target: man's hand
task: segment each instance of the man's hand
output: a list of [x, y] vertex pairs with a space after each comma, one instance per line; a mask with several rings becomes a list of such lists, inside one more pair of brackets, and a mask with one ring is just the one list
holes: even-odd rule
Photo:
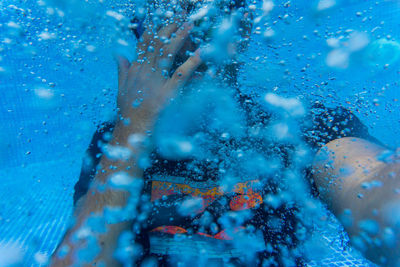
[[129, 133], [134, 132], [150, 130], [161, 110], [193, 74], [201, 62], [198, 50], [190, 57], [170, 75], [171, 67], [177, 54], [183, 47], [193, 25], [187, 22], [182, 24], [180, 21], [174, 21], [157, 32], [150, 26], [145, 32], [138, 45], [138, 58], [135, 62], [131, 63], [126, 59], [122, 57], [118, 57], [119, 73], [119, 85], [118, 100], [119, 122], [123, 121], [122, 129], [115, 128], [127, 133], [122, 136], [126, 138]]

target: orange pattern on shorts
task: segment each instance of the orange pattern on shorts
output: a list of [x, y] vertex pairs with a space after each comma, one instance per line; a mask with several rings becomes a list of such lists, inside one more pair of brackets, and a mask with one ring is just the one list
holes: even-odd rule
[[[233, 237], [229, 235], [227, 230], [222, 230], [217, 234], [213, 236], [213, 238], [223, 240], [233, 240]], [[236, 227], [233, 231], [232, 234], [236, 234], [240, 231], [245, 229], [246, 228], [242, 226], [238, 226], [240, 227]]]
[[203, 209], [211, 204], [215, 199], [228, 193], [236, 193], [240, 195], [233, 198], [230, 204], [231, 210], [240, 210], [253, 208], [259, 205], [263, 202], [260, 194], [256, 192], [256, 188], [260, 188], [260, 184], [259, 180], [252, 180], [241, 183], [234, 184], [232, 191], [227, 191], [220, 187], [214, 187], [203, 190], [189, 186], [189, 185], [169, 182], [157, 181], [152, 181], [151, 201], [162, 199], [163, 196], [177, 195], [178, 194], [189, 195], [202, 198], [204, 201]]
[[[175, 226], [160, 226], [150, 231], [153, 232], [159, 232], [173, 235], [178, 234], [184, 234], [188, 233], [187, 230], [181, 227]], [[205, 233], [199, 232], [195, 233], [198, 235], [206, 237], [211, 238], [222, 240], [233, 240], [233, 237], [229, 235], [227, 230], [223, 230], [213, 236]], [[242, 226], [238, 227], [236, 227], [231, 234], [235, 235], [236, 234], [240, 231], [244, 230], [246, 228]]]
[[187, 230], [181, 227], [177, 226], [160, 226], [150, 231], [153, 232], [159, 232], [171, 234], [182, 234], [187, 233]]
[[[169, 182], [157, 181], [152, 181], [151, 201], [161, 200], [163, 196], [178, 195], [178, 194], [201, 198], [203, 199], [203, 207], [196, 213], [201, 212], [215, 200], [219, 197], [229, 193], [236, 193], [237, 195], [233, 196], [230, 201], [229, 206], [231, 210], [236, 211], [255, 208], [264, 202], [263, 201], [262, 196], [257, 191], [261, 188], [259, 180], [251, 180], [249, 181], [235, 184], [230, 191], [225, 190], [221, 187], [213, 187], [208, 189], [202, 190], [198, 188], [194, 188], [188, 185]], [[152, 230], [151, 232], [158, 232], [170, 234], [183, 234], [187, 233], [187, 230], [181, 227], [175, 226], [161, 226]], [[205, 233], [198, 232], [197, 234], [212, 238], [224, 240], [232, 240], [225, 230], [223, 230], [213, 236]], [[243, 227], [238, 227], [234, 232], [240, 231]]]
[[229, 204], [231, 210], [236, 211], [248, 209], [251, 209], [259, 206], [263, 201], [263, 200], [260, 194], [255, 192], [249, 192], [248, 194], [244, 195], [240, 195], [234, 196], [231, 200]]

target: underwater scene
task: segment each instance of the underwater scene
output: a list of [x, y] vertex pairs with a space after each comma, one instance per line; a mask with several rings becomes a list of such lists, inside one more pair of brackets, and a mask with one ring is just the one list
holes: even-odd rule
[[0, 0], [0, 266], [295, 266], [400, 266], [400, 1], [393, 0], [21, 0]]

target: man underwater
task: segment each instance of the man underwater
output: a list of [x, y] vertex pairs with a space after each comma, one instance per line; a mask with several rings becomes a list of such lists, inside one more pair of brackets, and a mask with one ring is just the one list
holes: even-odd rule
[[[195, 25], [182, 12], [168, 19], [162, 28], [149, 22], [137, 47], [138, 57], [133, 63], [122, 57], [118, 57], [118, 118], [115, 123], [103, 125], [97, 132], [89, 149], [91, 165], [83, 170], [75, 192], [75, 221], [52, 258], [52, 266], [86, 265], [91, 266], [119, 266], [130, 261], [117, 253], [124, 233], [134, 232], [127, 242], [134, 240], [143, 248], [136, 257], [136, 264], [153, 261], [160, 265], [254, 265], [278, 266], [303, 264], [300, 253], [295, 249], [300, 239], [298, 233], [304, 226], [296, 219], [297, 205], [281, 198], [276, 205], [268, 199], [284, 190], [278, 178], [265, 180], [262, 176], [276, 176], [292, 165], [290, 157], [291, 146], [275, 146], [256, 133], [273, 118], [253, 100], [258, 96], [247, 96], [237, 92], [234, 97], [245, 115], [247, 133], [236, 138], [233, 133], [220, 132], [212, 123], [197, 126], [191, 135], [197, 137], [201, 133], [201, 140], [211, 140], [212, 145], [199, 142], [207, 150], [201, 158], [172, 154], [156, 142], [149, 142], [162, 115], [180, 119], [179, 108], [165, 110], [174, 105], [185, 93], [189, 84], [206, 79], [235, 86], [235, 65], [230, 65], [208, 74], [201, 49], [188, 37]], [[399, 197], [392, 190], [398, 187], [397, 171], [399, 167], [395, 153], [379, 161], [386, 148], [377, 144], [357, 118], [345, 109], [328, 109], [316, 104], [312, 128], [305, 131], [304, 139], [318, 151], [311, 171], [315, 186], [334, 214], [339, 217], [351, 211], [352, 223], [343, 225], [351, 237], [368, 236], [371, 241], [364, 237], [365, 255], [375, 262], [396, 265], [398, 256], [396, 251], [398, 247], [396, 225], [389, 213]], [[226, 172], [240, 164], [236, 159], [243, 149], [250, 146], [255, 155], [278, 155], [283, 166], [250, 176], [251, 170], [232, 172], [241, 177], [224, 188], [220, 186]], [[133, 206], [132, 212], [149, 204], [147, 217], [141, 220], [134, 216], [106, 216], [111, 207], [122, 209]], [[237, 34], [243, 37], [251, 20], [241, 5], [234, 7], [244, 14]], [[106, 218], [98, 230], [87, 228], [88, 221], [99, 215]], [[363, 230], [359, 223], [368, 220], [378, 223], [379, 229], [375, 231]], [[374, 240], [382, 240], [392, 230], [395, 241], [381, 244]], [[382, 185], [372, 190], [363, 190], [363, 186], [374, 184], [378, 179]], [[121, 150], [126, 156], [113, 156], [112, 148]], [[181, 141], [181, 149], [190, 151], [190, 144]], [[91, 250], [99, 252], [90, 257], [81, 252]], [[137, 188], [145, 195], [139, 199], [134, 193]], [[225, 49], [237, 50], [231, 42]], [[197, 49], [187, 57], [185, 51]], [[244, 243], [238, 250], [235, 242]], [[198, 249], [206, 247], [206, 254]], [[142, 162], [150, 157], [150, 163]]]

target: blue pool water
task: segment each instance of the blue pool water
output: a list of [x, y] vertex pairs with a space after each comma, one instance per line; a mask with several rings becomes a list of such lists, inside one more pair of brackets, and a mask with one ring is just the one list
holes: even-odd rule
[[[45, 266], [48, 258], [52, 254], [67, 228], [72, 211], [73, 188], [78, 179], [83, 155], [98, 124], [114, 118], [117, 81], [116, 65], [112, 53], [121, 53], [132, 58], [134, 54], [135, 37], [119, 29], [118, 14], [128, 17], [136, 6], [128, 1], [84, 1], [2, 0], [0, 4], [0, 158], [0, 266], [4, 266], [17, 257], [22, 266]], [[268, 24], [252, 35], [248, 50], [240, 56], [244, 63], [238, 76], [242, 92], [275, 93], [285, 97], [298, 96], [302, 99], [323, 101], [327, 106], [343, 105], [354, 113], [382, 143], [394, 149], [400, 146], [400, 92], [398, 82], [399, 75], [400, 45], [397, 41], [400, 34], [398, 16], [400, 5], [399, 1], [334, 0], [330, 1], [275, 1], [275, 7], [267, 17]], [[326, 209], [326, 223], [314, 238], [317, 243], [323, 244], [308, 265], [313, 266], [329, 265], [334, 266], [369, 266], [373, 265], [347, 244], [347, 236], [333, 216]], [[334, 3], [332, 7], [325, 9], [318, 5]]]

